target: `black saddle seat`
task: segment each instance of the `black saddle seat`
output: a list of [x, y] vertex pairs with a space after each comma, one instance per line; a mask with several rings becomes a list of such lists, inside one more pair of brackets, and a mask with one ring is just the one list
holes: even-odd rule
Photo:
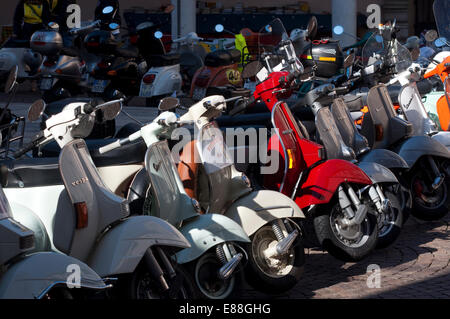
[[32, 187], [43, 186], [47, 186], [63, 184], [59, 169], [58, 158], [39, 158], [12, 160], [3, 161], [2, 165], [4, 165], [8, 168], [7, 183], [6, 188]]
[[[421, 96], [425, 95], [431, 92], [433, 88], [433, 82], [428, 79], [422, 79], [416, 83], [418, 91]], [[389, 95], [393, 103], [395, 104], [399, 103], [398, 100], [399, 94], [403, 86], [399, 85], [391, 85], [387, 87], [388, 89]]]
[[[99, 148], [115, 142], [118, 139], [108, 139], [98, 140], [94, 139], [92, 140], [85, 140], [87, 146], [94, 162], [97, 167], [101, 167], [117, 165], [126, 165], [137, 164], [143, 162], [147, 148], [145, 143], [142, 139], [126, 145], [101, 155], [98, 151]], [[57, 158], [60, 153], [60, 148], [55, 141], [44, 146], [41, 150], [42, 154], [41, 158]]]
[[180, 55], [178, 54], [166, 54], [164, 55], [150, 55], [147, 60], [147, 63], [149, 67], [171, 66], [181, 63], [180, 62]]
[[206, 55], [205, 60], [205, 65], [208, 66], [213, 67], [217, 67], [231, 65], [237, 63], [239, 63], [241, 58], [241, 54], [239, 50], [233, 49], [231, 50], [218, 50], [210, 53]]

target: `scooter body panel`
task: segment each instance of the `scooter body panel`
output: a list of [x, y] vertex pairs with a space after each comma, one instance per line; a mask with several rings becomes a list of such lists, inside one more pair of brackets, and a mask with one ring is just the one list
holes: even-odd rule
[[376, 163], [370, 162], [362, 162], [358, 163], [358, 165], [364, 172], [367, 176], [369, 176], [372, 181], [373, 184], [382, 183], [399, 183], [399, 182], [395, 175], [389, 169], [382, 165]]
[[446, 158], [450, 158], [450, 152], [444, 145], [440, 143], [436, 140], [428, 136], [413, 136], [405, 141], [395, 148], [395, 151], [405, 160], [411, 169], [419, 158], [426, 155]]
[[144, 97], [150, 97], [164, 95], [170, 95], [174, 92], [181, 91], [182, 82], [182, 78], [180, 72], [180, 64], [175, 65], [159, 67], [154, 67], [150, 68], [148, 72], [143, 76], [151, 75], [155, 75], [154, 81], [149, 84], [144, 83], [144, 81], [141, 81], [141, 84], [139, 96]]
[[288, 197], [278, 192], [266, 190], [259, 191], [255, 191], [235, 201], [227, 210], [225, 215], [233, 220], [240, 225], [248, 236], [253, 235], [258, 229], [274, 220], [284, 218], [305, 218], [305, 215], [296, 203]]
[[301, 188], [297, 194], [296, 202], [301, 209], [312, 205], [329, 203], [334, 195], [338, 187], [343, 183], [354, 183], [364, 185], [371, 185], [372, 181], [362, 169], [350, 162], [337, 159], [329, 160], [311, 168], [308, 172], [305, 182], [301, 184]]
[[389, 169], [409, 169], [409, 167], [405, 160], [400, 156], [398, 154], [386, 149], [373, 149], [359, 158], [359, 162], [370, 162], [379, 164]]
[[61, 254], [53, 252], [41, 252], [26, 256], [24, 259], [12, 265], [1, 278], [0, 285], [0, 299], [31, 299], [42, 298], [50, 290], [55, 286], [66, 286], [67, 283], [71, 284], [70, 276], [73, 271], [73, 267], [80, 267], [80, 286], [93, 289], [103, 289], [107, 288], [100, 276], [94, 272], [91, 268], [82, 262], [74, 258]]
[[148, 248], [155, 245], [162, 246], [167, 246], [183, 248], [189, 248], [190, 244], [182, 234], [174, 227], [162, 219], [150, 216], [132, 216], [134, 217], [128, 218], [105, 233], [98, 243], [89, 259], [89, 264], [101, 277], [112, 275], [132, 273], [138, 265]]
[[432, 139], [437, 141], [443, 145], [450, 151], [450, 132], [448, 131], [441, 131], [436, 134], [432, 135]]
[[202, 255], [211, 248], [219, 244], [226, 242], [235, 242], [248, 243], [251, 241], [240, 225], [228, 217], [218, 214], [204, 214], [187, 223], [180, 229], [181, 233], [185, 236], [191, 245], [191, 248], [182, 250], [176, 254], [177, 262], [181, 264], [187, 263], [196, 259]]

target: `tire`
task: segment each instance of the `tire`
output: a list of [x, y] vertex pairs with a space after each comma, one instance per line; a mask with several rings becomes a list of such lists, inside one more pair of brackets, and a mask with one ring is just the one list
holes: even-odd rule
[[217, 273], [222, 265], [214, 251], [209, 251], [201, 256], [201, 257], [188, 264], [187, 268], [192, 275], [196, 290], [196, 294], [202, 299], [225, 299], [229, 297], [240, 283], [240, 277], [239, 268], [235, 270], [235, 272], [231, 278], [225, 281], [218, 278]]
[[450, 205], [450, 198], [449, 194], [450, 186], [450, 181], [448, 176], [440, 187], [433, 191], [429, 192], [427, 189], [427, 184], [430, 184], [429, 177], [424, 169], [416, 169], [411, 173], [410, 184], [411, 182], [412, 205], [411, 214], [417, 218], [426, 221], [433, 221], [438, 220], [447, 215]]
[[384, 194], [386, 198], [390, 200], [390, 205], [388, 213], [381, 216], [384, 220], [379, 221], [382, 223], [384, 222], [389, 223], [382, 226], [379, 230], [379, 235], [377, 243], [376, 248], [385, 248], [394, 243], [400, 234], [403, 224], [403, 209], [402, 204], [405, 200], [404, 195], [402, 190], [399, 190], [398, 195], [395, 194], [392, 186], [384, 188]]
[[160, 291], [157, 283], [153, 281], [144, 263], [142, 261], [135, 271], [127, 281], [128, 281], [125, 286], [125, 297], [129, 299], [197, 299], [198, 297], [196, 288], [192, 278], [182, 266], [178, 265], [173, 266], [177, 274], [175, 278], [170, 280], [165, 276], [170, 288], [169, 291], [165, 292]]
[[361, 260], [370, 254], [376, 246], [378, 237], [378, 227], [375, 213], [372, 207], [369, 207], [369, 210], [365, 219], [361, 224], [363, 228], [362, 235], [358, 243], [352, 244], [344, 243], [341, 239], [337, 237], [336, 233], [333, 229], [332, 222], [334, 216], [341, 213], [341, 211], [338, 200], [335, 198], [332, 204], [328, 205], [323, 205], [317, 208], [316, 215], [314, 218], [314, 227], [318, 240], [322, 247], [326, 250], [333, 256], [343, 261], [357, 261]]
[[[245, 269], [245, 276], [249, 284], [256, 289], [269, 294], [276, 294], [286, 292], [295, 286], [301, 278], [304, 269], [305, 255], [302, 240], [300, 236], [295, 241], [290, 250], [290, 254], [286, 254], [283, 261], [288, 265], [284, 267], [285, 272], [281, 274], [272, 273], [275, 269], [268, 264], [261, 256], [262, 250], [268, 247], [266, 245], [278, 241], [270, 225], [265, 225], [256, 231], [251, 238], [251, 243], [247, 244], [246, 248], [248, 257], [248, 263]], [[290, 255], [288, 260], [286, 262], [286, 255]]]

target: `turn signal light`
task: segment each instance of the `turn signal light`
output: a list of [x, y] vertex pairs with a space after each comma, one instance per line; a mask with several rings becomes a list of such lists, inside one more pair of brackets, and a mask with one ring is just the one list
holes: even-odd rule
[[117, 76], [117, 71], [113, 70], [110, 71], [109, 72], [108, 70], [107, 75], [112, 76]]
[[76, 228], [79, 229], [86, 228], [88, 225], [88, 211], [86, 202], [80, 202], [74, 204], [76, 213]]
[[61, 69], [57, 69], [56, 68], [55, 73], [60, 74], [62, 74], [63, 73]]
[[143, 82], [146, 84], [152, 84], [154, 81], [156, 77], [156, 74], [149, 74], [143, 77]]

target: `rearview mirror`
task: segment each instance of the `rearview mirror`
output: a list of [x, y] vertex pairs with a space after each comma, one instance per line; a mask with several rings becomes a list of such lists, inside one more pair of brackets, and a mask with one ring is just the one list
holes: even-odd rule
[[161, 31], [157, 31], [154, 33], [154, 37], [157, 39], [161, 39], [163, 37], [163, 33]]
[[224, 30], [224, 26], [221, 24], [217, 24], [215, 27], [215, 31], [219, 33], [223, 32]]
[[46, 106], [45, 102], [41, 99], [36, 101], [30, 106], [30, 107], [28, 111], [27, 118], [29, 122], [33, 122], [37, 120], [41, 117], [44, 112]]
[[180, 102], [178, 98], [170, 97], [166, 97], [161, 100], [158, 107], [159, 111], [164, 112], [173, 110], [180, 106]]
[[333, 29], [334, 34], [338, 35], [342, 35], [344, 33], [344, 29], [343, 26], [339, 25], [336, 25]]
[[117, 23], [110, 23], [109, 26], [110, 30], [116, 30], [120, 28], [120, 25]]
[[114, 7], [112, 6], [107, 6], [103, 8], [102, 13], [105, 14], [109, 14], [113, 12], [114, 11]]
[[257, 75], [257, 73], [261, 70], [263, 66], [262, 65], [259, 61], [252, 61], [245, 66], [242, 72], [241, 77], [244, 79], [248, 79], [253, 77]]
[[59, 24], [55, 22], [50, 22], [49, 24], [48, 22], [48, 26], [50, 29], [58, 31], [59, 29]]
[[313, 39], [316, 37], [318, 26], [317, 18], [314, 16], [312, 16], [309, 21], [308, 23], [307, 30], [307, 35], [309, 39]]
[[437, 48], [439, 48], [444, 46], [448, 43], [447, 42], [446, 38], [442, 37], [437, 39], [436, 39], [434, 43]]
[[122, 103], [120, 102], [117, 102], [109, 104], [107, 106], [101, 107], [100, 108], [103, 112], [103, 118], [105, 121], [109, 121], [115, 119], [120, 113], [122, 109]]
[[415, 48], [411, 51], [411, 55], [412, 61], [416, 61], [419, 58], [420, 54], [420, 50], [419, 48]]
[[355, 55], [356, 54], [352, 53], [346, 57], [344, 61], [344, 65], [343, 65], [345, 69], [346, 69], [353, 65], [353, 64], [355, 60]]
[[435, 41], [438, 37], [438, 34], [436, 30], [428, 30], [425, 34], [425, 39], [427, 42], [431, 42]]
[[16, 83], [17, 83], [18, 67], [16, 64], [14, 67], [12, 67], [9, 73], [7, 80], [5, 84], [5, 90], [4, 88], [5, 93], [10, 93], [13, 89]]

